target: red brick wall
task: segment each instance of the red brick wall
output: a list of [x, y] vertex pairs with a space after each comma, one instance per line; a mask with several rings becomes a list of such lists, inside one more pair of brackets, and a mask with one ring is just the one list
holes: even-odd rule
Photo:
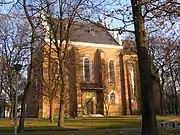
[[[89, 92], [96, 93], [95, 95], [96, 100], [95, 105], [99, 107], [95, 113], [103, 113], [105, 110], [104, 106], [106, 101], [109, 105], [109, 114], [122, 114], [124, 104], [126, 109], [127, 110], [123, 110], [129, 113], [129, 105], [131, 101], [132, 111], [137, 112], [135, 111], [140, 111], [140, 85], [138, 68], [137, 59], [137, 55], [124, 55], [122, 61], [123, 59], [123, 69], [120, 69], [121, 65], [120, 64], [120, 59], [119, 55], [122, 50], [118, 49], [110, 48], [101, 48], [82, 46], [77, 46], [71, 48], [68, 53], [67, 65], [66, 65], [69, 75], [68, 79], [69, 81], [66, 86], [67, 90], [66, 103], [66, 112], [70, 114], [71, 116], [76, 115], [82, 115], [85, 109], [84, 107], [85, 97], [83, 97], [83, 93], [87, 93]], [[136, 70], [135, 75], [137, 76], [135, 82], [137, 94], [137, 99], [129, 100], [128, 90], [127, 71], [127, 65], [125, 64], [127, 60], [134, 61]], [[90, 57], [92, 61], [92, 80], [88, 82], [83, 82], [83, 58], [86, 56]], [[48, 100], [45, 96], [41, 95], [41, 102], [39, 111], [42, 117], [48, 117], [49, 113], [49, 105]], [[98, 90], [94, 89], [90, 90], [81, 90], [81, 83], [87, 83], [98, 84], [103, 85], [104, 90]], [[108, 65], [109, 60], [114, 60], [115, 68], [115, 82], [109, 82], [109, 78]], [[115, 91], [117, 102], [114, 104], [109, 104], [109, 95], [111, 91]], [[53, 114], [57, 115], [59, 104], [59, 98], [58, 98], [53, 101]], [[47, 76], [47, 57], [44, 57], [43, 70], [43, 75], [45, 79]], [[125, 86], [125, 92], [122, 96], [122, 88], [121, 80], [124, 80]], [[156, 103], [159, 104], [158, 99], [159, 95], [155, 94]], [[124, 77], [120, 75], [120, 70], [124, 70]], [[126, 101], [122, 102], [123, 96]], [[56, 57], [54, 52], [52, 57]], [[60, 95], [57, 93], [57, 97]], [[101, 68], [101, 71], [98, 69]], [[154, 91], [157, 93], [157, 90]]]

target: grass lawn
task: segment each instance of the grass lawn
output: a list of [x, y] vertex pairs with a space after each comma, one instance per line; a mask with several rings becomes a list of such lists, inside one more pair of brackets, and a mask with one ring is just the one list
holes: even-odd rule
[[[33, 131], [29, 132], [25, 132], [25, 135], [129, 135], [130, 132], [132, 135], [136, 135], [137, 134], [133, 134], [131, 133], [136, 133], [133, 131], [129, 132], [125, 131], [115, 130], [101, 130], [103, 129], [99, 130], [91, 129], [92, 130], [88, 129], [80, 129], [82, 130], [70, 131], [39, 131], [31, 132]], [[10, 132], [8, 133], [3, 133], [0, 135], [13, 135], [12, 131], [10, 134]], [[136, 131], [137, 133], [140, 131]]]
[[[67, 131], [37, 131], [25, 132], [24, 135], [140, 135], [140, 130], [136, 129], [127, 130], [113, 129], [79, 129], [81, 130]], [[180, 129], [163, 129], [160, 133], [159, 135], [180, 135]], [[0, 133], [0, 135], [13, 135], [13, 132], [2, 132], [4, 133]]]
[[[65, 127], [68, 128], [78, 129], [87, 128], [95, 128], [112, 127], [119, 127], [123, 128], [128, 127], [130, 128], [139, 127], [141, 122], [141, 117], [139, 116], [121, 116], [123, 117], [113, 118], [108, 118], [107, 120], [104, 118], [83, 118], [69, 119], [65, 119]], [[57, 123], [57, 121], [50, 123], [49, 120], [45, 119], [29, 119], [28, 117], [25, 121], [25, 127], [28, 128], [40, 128], [47, 127], [49, 128], [56, 127]], [[9, 129], [13, 128], [13, 124], [14, 126], [13, 120], [5, 119], [0, 119], [0, 129], [5, 129], [5, 128]]]
[[[141, 116], [123, 116], [116, 118], [108, 118], [107, 120], [104, 118], [89, 118], [65, 119], [65, 127], [67, 128], [78, 129], [80, 130], [62, 131], [35, 131], [25, 132], [25, 135], [37, 135], [41, 134], [46, 135], [93, 135], [135, 135], [139, 133], [140, 133], [140, 131], [136, 129], [123, 130], [125, 129], [123, 128], [139, 128], [141, 125]], [[25, 122], [25, 128], [28, 129], [49, 129], [57, 129], [56, 126], [57, 122], [50, 123], [49, 120], [45, 119], [31, 119], [27, 118]], [[13, 120], [5, 119], [0, 119], [0, 130], [5, 129], [13, 129]], [[164, 135], [180, 135], [180, 133], [179, 129], [163, 129], [164, 133], [167, 133]], [[171, 120], [180, 121], [180, 117], [176, 116], [169, 116], [167, 117], [157, 117], [158, 120]], [[0, 135], [9, 135], [13, 134], [12, 132], [6, 133], [8, 132], [4, 133], [0, 133]], [[110, 128], [108, 129], [96, 129], [94, 128]], [[176, 134], [171, 134], [174, 133]]]

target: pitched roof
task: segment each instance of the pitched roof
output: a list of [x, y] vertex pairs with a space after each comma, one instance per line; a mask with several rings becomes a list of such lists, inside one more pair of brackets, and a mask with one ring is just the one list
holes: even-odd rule
[[[98, 27], [97, 25], [86, 22], [73, 22], [73, 24], [71, 26], [69, 36], [70, 34], [70, 40], [73, 41], [81, 42], [92, 43], [108, 45], [114, 45], [121, 46], [111, 35], [107, 30], [101, 27]], [[58, 32], [59, 26], [59, 24], [57, 20], [54, 21], [48, 20], [49, 21], [48, 24], [56, 25], [55, 28], [56, 31], [57, 29], [57, 38], [60, 38], [59, 30]], [[64, 31], [66, 31], [66, 21], [64, 21]]]
[[[115, 45], [120, 46], [120, 44], [111, 36], [107, 30], [99, 27], [95, 25], [88, 25], [84, 26], [79, 26], [79, 29], [76, 30], [72, 35], [73, 35], [72, 38], [73, 41], [84, 42], [93, 43], [102, 44]], [[78, 27], [77, 25], [76, 27]]]

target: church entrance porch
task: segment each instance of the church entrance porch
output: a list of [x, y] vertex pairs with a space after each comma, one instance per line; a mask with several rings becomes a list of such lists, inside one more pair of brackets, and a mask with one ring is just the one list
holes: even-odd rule
[[86, 115], [96, 114], [97, 106], [97, 96], [96, 92], [82, 92], [82, 106], [83, 114]]
[[93, 99], [89, 99], [86, 103], [86, 108], [87, 106], [86, 111], [87, 109], [87, 114], [89, 115], [94, 113], [93, 106], [94, 108], [94, 104], [92, 100]]

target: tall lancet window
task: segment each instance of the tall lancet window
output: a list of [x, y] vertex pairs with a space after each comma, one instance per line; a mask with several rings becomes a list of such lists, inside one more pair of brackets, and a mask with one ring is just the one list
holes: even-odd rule
[[132, 88], [132, 93], [135, 94], [135, 88], [134, 75], [134, 68], [132, 63], [130, 66], [130, 75]]
[[109, 63], [108, 67], [109, 65], [109, 78], [110, 82], [115, 82], [115, 74], [114, 61], [112, 60], [110, 60]]
[[134, 65], [130, 60], [127, 65], [128, 67], [129, 79], [129, 81], [131, 88], [133, 96], [135, 93], [136, 95], [135, 90], [135, 79], [134, 81], [135, 77], [134, 69]]
[[90, 68], [92, 68], [91, 59], [89, 57], [85, 57], [83, 61], [83, 80], [86, 81], [90, 81], [91, 79], [91, 73], [92, 69]]

